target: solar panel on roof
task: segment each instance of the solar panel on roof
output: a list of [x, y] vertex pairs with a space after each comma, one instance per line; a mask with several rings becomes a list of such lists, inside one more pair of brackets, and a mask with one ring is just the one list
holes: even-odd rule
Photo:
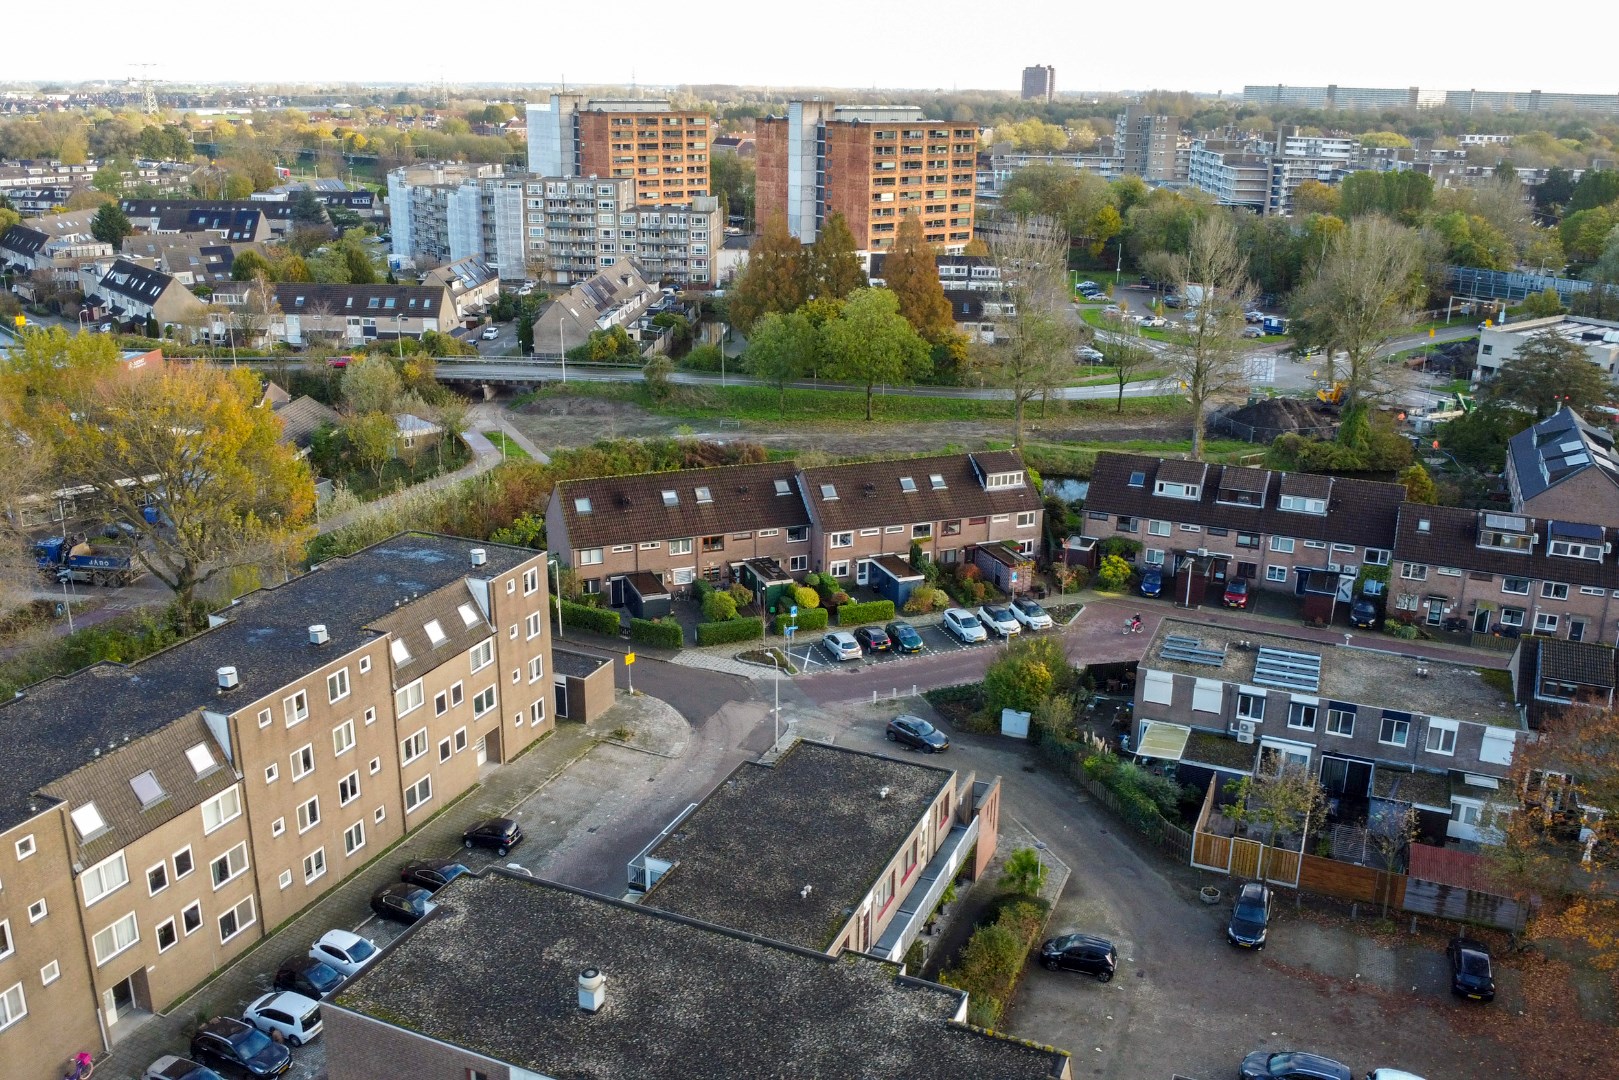
[[1319, 690], [1321, 657], [1317, 654], [1270, 648], [1261, 648], [1257, 654], [1253, 680], [1255, 684], [1314, 693]]
[[1203, 666], [1222, 667], [1225, 661], [1225, 647], [1223, 643], [1218, 649], [1204, 647], [1200, 639], [1172, 634], [1165, 637], [1160, 648], [1160, 657], [1167, 660], [1174, 660]]

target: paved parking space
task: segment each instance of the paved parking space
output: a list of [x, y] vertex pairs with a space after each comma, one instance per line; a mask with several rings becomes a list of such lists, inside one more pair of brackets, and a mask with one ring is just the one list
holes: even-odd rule
[[856, 671], [878, 666], [899, 665], [944, 653], [980, 650], [993, 647], [1004, 647], [1006, 640], [991, 635], [986, 642], [968, 644], [961, 642], [939, 625], [927, 625], [916, 628], [925, 645], [924, 652], [910, 654], [893, 652], [865, 653], [858, 659], [839, 661], [817, 637], [807, 651], [803, 646], [795, 645], [793, 652], [796, 661], [807, 660], [803, 666], [809, 671], [819, 671], [832, 668]]

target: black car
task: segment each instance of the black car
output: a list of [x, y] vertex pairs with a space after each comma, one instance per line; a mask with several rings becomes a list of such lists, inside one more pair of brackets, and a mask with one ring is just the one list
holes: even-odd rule
[[1350, 621], [1356, 627], [1366, 629], [1374, 629], [1378, 619], [1378, 612], [1376, 604], [1370, 600], [1365, 598], [1354, 601], [1350, 611]]
[[1051, 971], [1066, 970], [1092, 975], [1101, 982], [1107, 982], [1114, 976], [1117, 960], [1117, 950], [1109, 940], [1091, 935], [1075, 934], [1050, 939], [1042, 944], [1040, 952], [1042, 965]]
[[436, 891], [457, 877], [470, 872], [468, 867], [458, 861], [450, 860], [437, 860], [433, 861], [414, 861], [401, 866], [400, 881]]
[[519, 824], [512, 819], [496, 817], [488, 819], [473, 826], [464, 832], [463, 837], [464, 846], [469, 849], [478, 846], [494, 849], [498, 855], [504, 856], [523, 839], [523, 833]]
[[217, 1017], [203, 1024], [191, 1039], [190, 1057], [203, 1063], [251, 1077], [276, 1077], [288, 1072], [292, 1055], [287, 1047], [274, 1041], [247, 1023], [231, 1017]]
[[423, 887], [407, 883], [395, 883], [383, 887], [374, 892], [370, 900], [371, 910], [380, 917], [408, 924], [418, 921], [432, 911], [435, 906], [431, 900], [432, 892]]
[[924, 649], [924, 643], [918, 631], [906, 621], [895, 621], [886, 625], [885, 630], [890, 640], [893, 651], [901, 653], [921, 653]]
[[915, 749], [930, 753], [942, 752], [950, 747], [948, 737], [929, 722], [919, 717], [903, 714], [890, 720], [887, 725], [886, 734], [888, 740]]
[[1242, 1062], [1239, 1071], [1239, 1080], [1268, 1080], [1286, 1078], [1293, 1080], [1356, 1080], [1347, 1067], [1332, 1059], [1304, 1052], [1290, 1051], [1275, 1053], [1261, 1050], [1249, 1054]]
[[1271, 911], [1272, 897], [1270, 890], [1262, 884], [1248, 882], [1239, 889], [1229, 921], [1226, 936], [1231, 944], [1257, 950], [1263, 949], [1266, 942], [1268, 922]]
[[865, 652], [872, 653], [890, 651], [892, 644], [887, 634], [883, 628], [875, 626], [861, 626], [854, 631], [855, 638]]
[[287, 958], [279, 967], [274, 978], [274, 989], [301, 994], [315, 1000], [321, 1000], [338, 986], [343, 978], [341, 973], [325, 963], [307, 955], [295, 955]]
[[1447, 955], [1450, 963], [1452, 992], [1457, 996], [1480, 1001], [1492, 1001], [1495, 995], [1495, 986], [1493, 978], [1492, 961], [1486, 946], [1476, 940], [1458, 936], [1447, 946]]

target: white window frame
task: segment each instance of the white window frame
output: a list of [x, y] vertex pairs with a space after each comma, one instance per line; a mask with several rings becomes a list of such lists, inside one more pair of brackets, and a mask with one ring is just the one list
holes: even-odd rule
[[431, 775], [426, 775], [407, 787], [404, 792], [404, 806], [407, 813], [418, 809], [433, 798]]
[[[154, 926], [154, 942], [160, 955], [177, 945], [180, 939], [179, 927], [175, 918], [171, 916]], [[164, 926], [170, 928], [172, 939], [166, 947], [162, 942]]]
[[15, 841], [16, 860], [20, 862], [36, 853], [37, 845], [33, 834], [29, 834]]
[[[253, 897], [249, 895], [220, 916], [217, 922], [220, 933], [220, 944], [225, 944], [256, 924], [256, 912]], [[228, 917], [234, 920], [236, 927], [229, 933], [225, 933], [225, 922]], [[245, 907], [246, 915], [245, 920], [241, 913]]]
[[293, 751], [289, 758], [289, 775], [292, 781], [296, 782], [315, 771], [315, 762], [312, 743], [307, 743]]
[[[203, 823], [203, 835], [209, 835], [242, 815], [242, 804], [239, 788], [233, 786], [203, 803], [199, 809]], [[214, 824], [209, 826], [210, 813], [218, 815]], [[231, 810], [226, 816], [225, 811], [228, 804]]]
[[286, 726], [290, 728], [306, 720], [309, 714], [307, 693], [302, 689], [283, 699], [284, 713]]
[[491, 637], [474, 646], [470, 651], [471, 671], [475, 673], [494, 662], [494, 642]]
[[854, 534], [852, 531], [841, 531], [829, 534], [829, 548], [836, 549], [851, 547], [853, 546]]
[[1569, 586], [1565, 583], [1550, 581], [1542, 581], [1541, 597], [1545, 599], [1563, 601], [1568, 599], [1569, 591]]
[[527, 596], [538, 590], [539, 586], [539, 572], [537, 568], [532, 568], [525, 570], [522, 580], [523, 595]]
[[[201, 928], [203, 922], [201, 905], [200, 901], [194, 901], [180, 911], [180, 921], [183, 935], [187, 937]], [[194, 920], [189, 916], [195, 915]]]
[[302, 835], [321, 823], [321, 815], [319, 805], [319, 796], [316, 795], [298, 805], [296, 809], [296, 815], [298, 822], [298, 834]]
[[48, 904], [46, 898], [39, 898], [28, 906], [28, 914], [30, 925], [34, 924], [45, 918], [48, 914]]
[[1285, 582], [1288, 578], [1288, 568], [1285, 566], [1273, 564], [1266, 567], [1266, 580], [1270, 582]]
[[[130, 912], [104, 927], [93, 936], [92, 947], [96, 966], [100, 967], [132, 948], [140, 942], [138, 921], [134, 912]], [[103, 953], [102, 937], [110, 933], [111, 937], [108, 943], [112, 947], [112, 951]], [[122, 935], [120, 931], [131, 935], [121, 946], [118, 941]]]
[[[1328, 706], [1325, 732], [1334, 736], [1348, 738], [1353, 737], [1358, 711], [1334, 709]], [[1347, 717], [1347, 730], [1337, 730], [1338, 727], [1344, 727], [1343, 723], [1337, 718]]]
[[353, 720], [349, 719], [333, 728], [332, 736], [334, 749], [334, 756], [340, 757], [354, 749], [356, 745], [355, 729]]
[[529, 675], [528, 682], [532, 683], [540, 680], [544, 674], [544, 668], [543, 657], [537, 656], [530, 659], [529, 664]]
[[349, 696], [351, 692], [348, 668], [345, 666], [327, 676], [327, 681], [329, 704], [337, 702]]
[[[119, 851], [99, 862], [80, 874], [81, 890], [86, 908], [91, 906], [129, 883], [129, 877], [126, 858], [124, 851]], [[93, 877], [99, 888], [92, 894], [89, 887]], [[118, 868], [118, 875], [109, 876], [108, 872], [115, 864]], [[108, 884], [116, 877], [116, 884]]]
[[[169, 878], [168, 861], [165, 859], [147, 868], [144, 875], [148, 890], [148, 896], [154, 896], [170, 887], [171, 882]], [[152, 876], [154, 871], [160, 871], [162, 875], [162, 884], [156, 888], [152, 888]]]
[[474, 719], [480, 718], [497, 707], [498, 703], [498, 696], [495, 684], [491, 684], [473, 697], [473, 713]]
[[18, 981], [4, 991], [0, 991], [0, 1030], [4, 1030], [25, 1018], [28, 1014], [25, 994], [22, 982]]
[[345, 856], [352, 856], [357, 852], [364, 848], [366, 843], [364, 824], [363, 820], [357, 821], [344, 831], [343, 838]]
[[307, 886], [326, 874], [328, 867], [324, 846], [320, 846], [305, 855], [302, 860], [303, 881]]
[[[338, 787], [340, 807], [345, 806], [357, 799], [361, 795], [360, 774], [357, 768], [341, 779]], [[350, 792], [345, 798], [344, 791], [345, 785], [349, 786]]]
[[60, 976], [60, 965], [58, 960], [53, 959], [40, 968], [41, 985], [47, 986], [56, 981]]
[[[246, 841], [237, 844], [223, 854], [210, 861], [210, 879], [214, 892], [246, 873], [250, 867], [247, 851]], [[215, 867], [223, 861], [229, 873], [222, 879], [216, 878]], [[241, 862], [239, 867], [235, 867], [235, 858], [240, 852]]]
[[[1453, 757], [1455, 753], [1457, 739], [1459, 731], [1459, 722], [1452, 720], [1430, 717], [1424, 744], [1424, 749], [1429, 753]], [[1436, 741], [1436, 733], [1439, 737]]]
[[[1409, 739], [1412, 720], [1399, 720], [1383, 715], [1379, 715], [1379, 724], [1378, 741], [1380, 745], [1398, 746], [1404, 748], [1409, 748]], [[1394, 724], [1397, 732], [1403, 727], [1404, 738], [1398, 741], [1384, 737], [1384, 730], [1385, 724]]]
[[543, 631], [543, 621], [541, 613], [537, 612], [533, 612], [528, 615], [526, 619], [526, 639], [529, 640], [539, 636]]
[[1269, 544], [1269, 550], [1273, 552], [1290, 554], [1294, 552], [1295, 546], [1294, 538], [1273, 535], [1270, 539]]
[[395, 702], [396, 716], [403, 717], [423, 706], [425, 702], [425, 696], [421, 678], [395, 691]]

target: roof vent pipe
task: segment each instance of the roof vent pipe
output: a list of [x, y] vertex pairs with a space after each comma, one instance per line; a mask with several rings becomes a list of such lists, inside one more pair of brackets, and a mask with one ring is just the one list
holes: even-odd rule
[[329, 641], [329, 634], [325, 624], [315, 624], [308, 627], [310, 645], [318, 646], [325, 644]]
[[470, 554], [471, 566], [478, 567], [485, 565], [487, 561], [487, 554], [485, 549], [481, 548], [472, 548]]
[[882, 786], [879, 791], [879, 798], [882, 800], [886, 800], [890, 793], [891, 789], [887, 786]]
[[222, 691], [233, 689], [239, 684], [238, 672], [234, 666], [224, 666], [217, 669], [218, 688]]
[[589, 1013], [594, 1013], [600, 1010], [605, 1003], [605, 978], [599, 969], [591, 967], [581, 971], [578, 978], [578, 1001], [580, 1009]]

